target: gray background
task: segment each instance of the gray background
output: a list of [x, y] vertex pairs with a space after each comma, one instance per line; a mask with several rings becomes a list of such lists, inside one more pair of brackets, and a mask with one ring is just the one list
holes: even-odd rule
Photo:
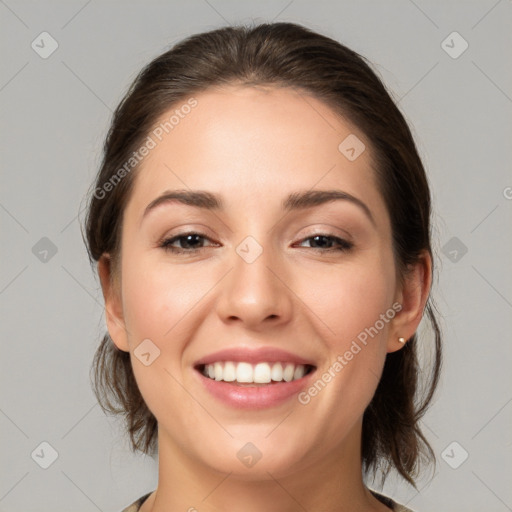
[[[269, 0], [257, 2], [222, 0], [111, 2], [77, 0], [66, 2], [0, 0], [3, 59], [0, 74], [2, 185], [0, 194], [1, 252], [0, 297], [2, 324], [0, 419], [1, 442], [0, 511], [117, 511], [156, 485], [156, 464], [150, 457], [132, 456], [115, 420], [105, 418], [90, 389], [88, 368], [104, 327], [101, 291], [88, 263], [77, 217], [82, 201], [98, 167], [102, 142], [113, 109], [138, 70], [149, 60], [186, 35], [237, 22], [280, 20], [297, 22], [335, 38], [371, 59], [411, 124], [430, 177], [434, 195], [436, 250], [439, 264], [435, 295], [444, 318], [445, 366], [437, 401], [425, 418], [424, 427], [439, 459], [432, 477], [421, 480], [418, 492], [398, 480], [390, 479], [383, 491], [417, 511], [456, 512], [512, 510], [511, 463], [512, 386], [511, 373], [512, 244], [510, 234], [512, 203], [511, 147], [512, 77], [512, 4], [509, 0], [451, 1], [333, 1]], [[45, 60], [30, 47], [33, 40], [48, 49], [38, 36], [48, 31], [60, 46]], [[51, 449], [38, 446], [46, 440], [59, 456], [46, 470], [39, 465], [51, 462]], [[470, 46], [462, 55], [453, 58], [463, 47], [463, 40], [447, 36], [456, 30]]]

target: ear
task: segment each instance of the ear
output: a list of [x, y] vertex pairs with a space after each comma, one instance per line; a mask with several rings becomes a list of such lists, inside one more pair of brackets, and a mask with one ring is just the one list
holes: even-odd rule
[[105, 305], [105, 312], [107, 327], [111, 338], [118, 349], [128, 352], [129, 348], [126, 329], [123, 314], [121, 295], [121, 288], [117, 277], [113, 275], [112, 268], [112, 262], [110, 254], [103, 254], [98, 261], [97, 267], [102, 289]]
[[404, 277], [404, 281], [397, 293], [396, 301], [403, 307], [396, 315], [393, 320], [387, 347], [387, 352], [393, 352], [402, 348], [405, 344], [398, 342], [399, 337], [403, 337], [406, 341], [414, 335], [420, 323], [429, 294], [431, 285], [432, 260], [429, 251], [423, 251], [418, 261], [410, 266], [407, 273]]

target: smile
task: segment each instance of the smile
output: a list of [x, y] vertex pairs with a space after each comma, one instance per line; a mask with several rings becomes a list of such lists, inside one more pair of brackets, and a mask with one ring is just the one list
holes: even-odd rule
[[260, 362], [256, 364], [252, 364], [248, 362], [221, 361], [213, 363], [199, 366], [199, 371], [207, 378], [217, 381], [229, 382], [237, 384], [254, 384], [261, 385], [283, 382], [291, 382], [300, 379], [314, 370], [312, 365], [297, 364], [290, 362]]

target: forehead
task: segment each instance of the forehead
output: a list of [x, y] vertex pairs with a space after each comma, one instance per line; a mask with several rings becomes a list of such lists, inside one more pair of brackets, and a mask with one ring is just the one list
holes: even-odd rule
[[[336, 113], [322, 101], [302, 91], [289, 88], [231, 86], [204, 91], [175, 105], [158, 119], [150, 136], [154, 142], [154, 147], [143, 161], [137, 173], [133, 199], [141, 208], [164, 190], [189, 188], [214, 191], [241, 205], [261, 207], [262, 196], [267, 202], [280, 201], [285, 193], [292, 190], [339, 188], [360, 198], [378, 210], [384, 208], [375, 180], [372, 152], [366, 137], [358, 128]], [[376, 211], [377, 218], [386, 212]]]

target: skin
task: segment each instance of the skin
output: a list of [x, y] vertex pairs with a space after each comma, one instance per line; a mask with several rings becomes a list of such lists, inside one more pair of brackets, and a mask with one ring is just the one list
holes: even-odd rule
[[[142, 394], [159, 425], [159, 480], [157, 489], [141, 508], [142, 512], [187, 511], [297, 511], [390, 511], [371, 495], [362, 482], [360, 450], [362, 415], [375, 392], [387, 353], [403, 348], [397, 337], [409, 338], [417, 330], [430, 289], [431, 260], [427, 252], [410, 270], [402, 287], [398, 281], [392, 252], [390, 218], [374, 177], [371, 149], [365, 135], [319, 100], [286, 88], [229, 86], [195, 95], [198, 104], [144, 159], [123, 216], [120, 275], [115, 279], [109, 254], [100, 259], [98, 268], [105, 300], [107, 325], [116, 347], [130, 352], [134, 372]], [[278, 347], [316, 362], [318, 376], [328, 369], [340, 354], [344, 354], [358, 334], [374, 324], [397, 301], [403, 308], [306, 406], [293, 398], [281, 405], [261, 410], [241, 411], [217, 401], [203, 389], [192, 366], [196, 359], [230, 346]], [[348, 201], [334, 201], [302, 210], [283, 212], [280, 202], [291, 192], [310, 190], [342, 189], [363, 201], [371, 211], [373, 223], [360, 207]], [[164, 191], [178, 189], [204, 190], [221, 195], [225, 209], [210, 211], [174, 202], [161, 205], [142, 218], [145, 208]], [[190, 254], [174, 254], [159, 247], [159, 241], [190, 230], [207, 236], [191, 247], [203, 247]], [[262, 254], [250, 265], [236, 253], [237, 246], [249, 234], [264, 248]], [[353, 241], [350, 251], [327, 251], [328, 241], [318, 249], [310, 237], [323, 233]], [[366, 143], [366, 150], [352, 163], [337, 148], [350, 133]], [[150, 366], [144, 366], [132, 353], [142, 340], [149, 339], [162, 351]], [[249, 441], [263, 454], [260, 460], [249, 469], [235, 455]], [[175, 247], [189, 247], [184, 240], [174, 242]]]

